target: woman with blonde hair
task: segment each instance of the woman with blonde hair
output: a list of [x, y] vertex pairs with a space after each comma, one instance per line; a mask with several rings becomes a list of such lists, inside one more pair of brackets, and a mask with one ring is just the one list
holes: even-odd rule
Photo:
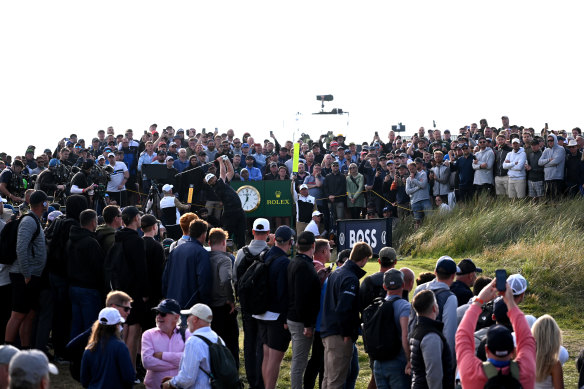
[[536, 320], [532, 328], [532, 332], [536, 342], [536, 380], [535, 389], [564, 389], [563, 370], [562, 365], [559, 359], [560, 349], [562, 341], [562, 337], [560, 329], [555, 320], [551, 316], [546, 314]]
[[121, 388], [132, 388], [135, 378], [135, 373], [128, 349], [120, 337], [121, 333], [121, 327], [125, 320], [121, 316], [118, 310], [114, 308], [105, 308], [100, 311], [97, 321], [93, 325], [90, 338], [82, 359], [81, 366], [80, 381], [84, 388], [106, 388], [110, 389]]

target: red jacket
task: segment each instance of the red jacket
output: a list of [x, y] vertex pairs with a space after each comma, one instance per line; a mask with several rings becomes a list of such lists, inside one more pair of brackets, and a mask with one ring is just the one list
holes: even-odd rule
[[[461, 380], [462, 387], [466, 389], [482, 389], [487, 382], [487, 378], [482, 367], [482, 361], [475, 354], [474, 332], [478, 317], [481, 312], [481, 308], [475, 304], [471, 304], [470, 308], [466, 312], [460, 324], [456, 333], [456, 358]], [[520, 382], [523, 388], [527, 389], [534, 388], [536, 372], [536, 343], [524, 315], [518, 307], [515, 307], [508, 312], [508, 315], [515, 331], [517, 341], [515, 361], [518, 363], [520, 371]]]

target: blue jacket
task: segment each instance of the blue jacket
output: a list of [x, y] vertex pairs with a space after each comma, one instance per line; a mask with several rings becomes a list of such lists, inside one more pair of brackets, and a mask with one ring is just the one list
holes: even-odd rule
[[192, 239], [177, 247], [171, 252], [162, 277], [162, 290], [163, 296], [177, 300], [182, 309], [187, 309], [198, 303], [202, 303], [209, 304], [212, 284], [212, 275], [208, 251], [204, 248], [200, 242]]
[[462, 156], [454, 161], [451, 165], [451, 171], [458, 171], [459, 181], [459, 188], [469, 188], [473, 186], [474, 178], [473, 159], [473, 155], [469, 154], [468, 158]]
[[287, 280], [288, 268], [290, 261], [287, 254], [283, 250], [278, 247], [274, 246], [266, 253], [265, 257], [266, 261], [268, 258], [275, 257], [275, 258], [271, 263], [268, 270], [269, 276], [269, 298], [268, 311], [282, 314], [279, 319], [285, 321], [287, 317], [288, 303], [288, 284]]
[[327, 285], [325, 293], [323, 310], [320, 329], [322, 338], [333, 335], [339, 335], [343, 337], [351, 337], [353, 342], [357, 340], [360, 325], [359, 310], [359, 280], [367, 273], [362, 269], [353, 261], [347, 260], [343, 266], [332, 273], [327, 280]]
[[130, 358], [130, 354], [128, 349], [121, 339], [117, 338], [109, 338], [111, 339], [99, 343], [94, 351], [84, 350], [81, 366], [81, 383], [84, 388], [92, 388], [99, 389], [104, 388], [113, 389], [132, 388], [135, 380], [135, 372]]

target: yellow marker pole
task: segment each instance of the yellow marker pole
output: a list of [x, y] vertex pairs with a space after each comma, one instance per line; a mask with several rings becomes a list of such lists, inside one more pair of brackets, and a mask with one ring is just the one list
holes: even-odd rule
[[195, 185], [191, 184], [188, 191], [188, 197], [187, 202], [188, 204], [192, 204], [192, 200], [194, 191], [194, 186]]
[[293, 163], [293, 173], [297, 173], [298, 172], [299, 156], [299, 151], [300, 145], [298, 142], [294, 144]]

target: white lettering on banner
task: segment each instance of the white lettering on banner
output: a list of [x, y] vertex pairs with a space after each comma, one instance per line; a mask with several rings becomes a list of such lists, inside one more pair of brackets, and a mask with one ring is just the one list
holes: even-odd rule
[[378, 242], [376, 235], [376, 229], [371, 230], [367, 229], [365, 230], [349, 230], [349, 247], [353, 247], [356, 242], [362, 241], [369, 244], [372, 248], [376, 248]]

